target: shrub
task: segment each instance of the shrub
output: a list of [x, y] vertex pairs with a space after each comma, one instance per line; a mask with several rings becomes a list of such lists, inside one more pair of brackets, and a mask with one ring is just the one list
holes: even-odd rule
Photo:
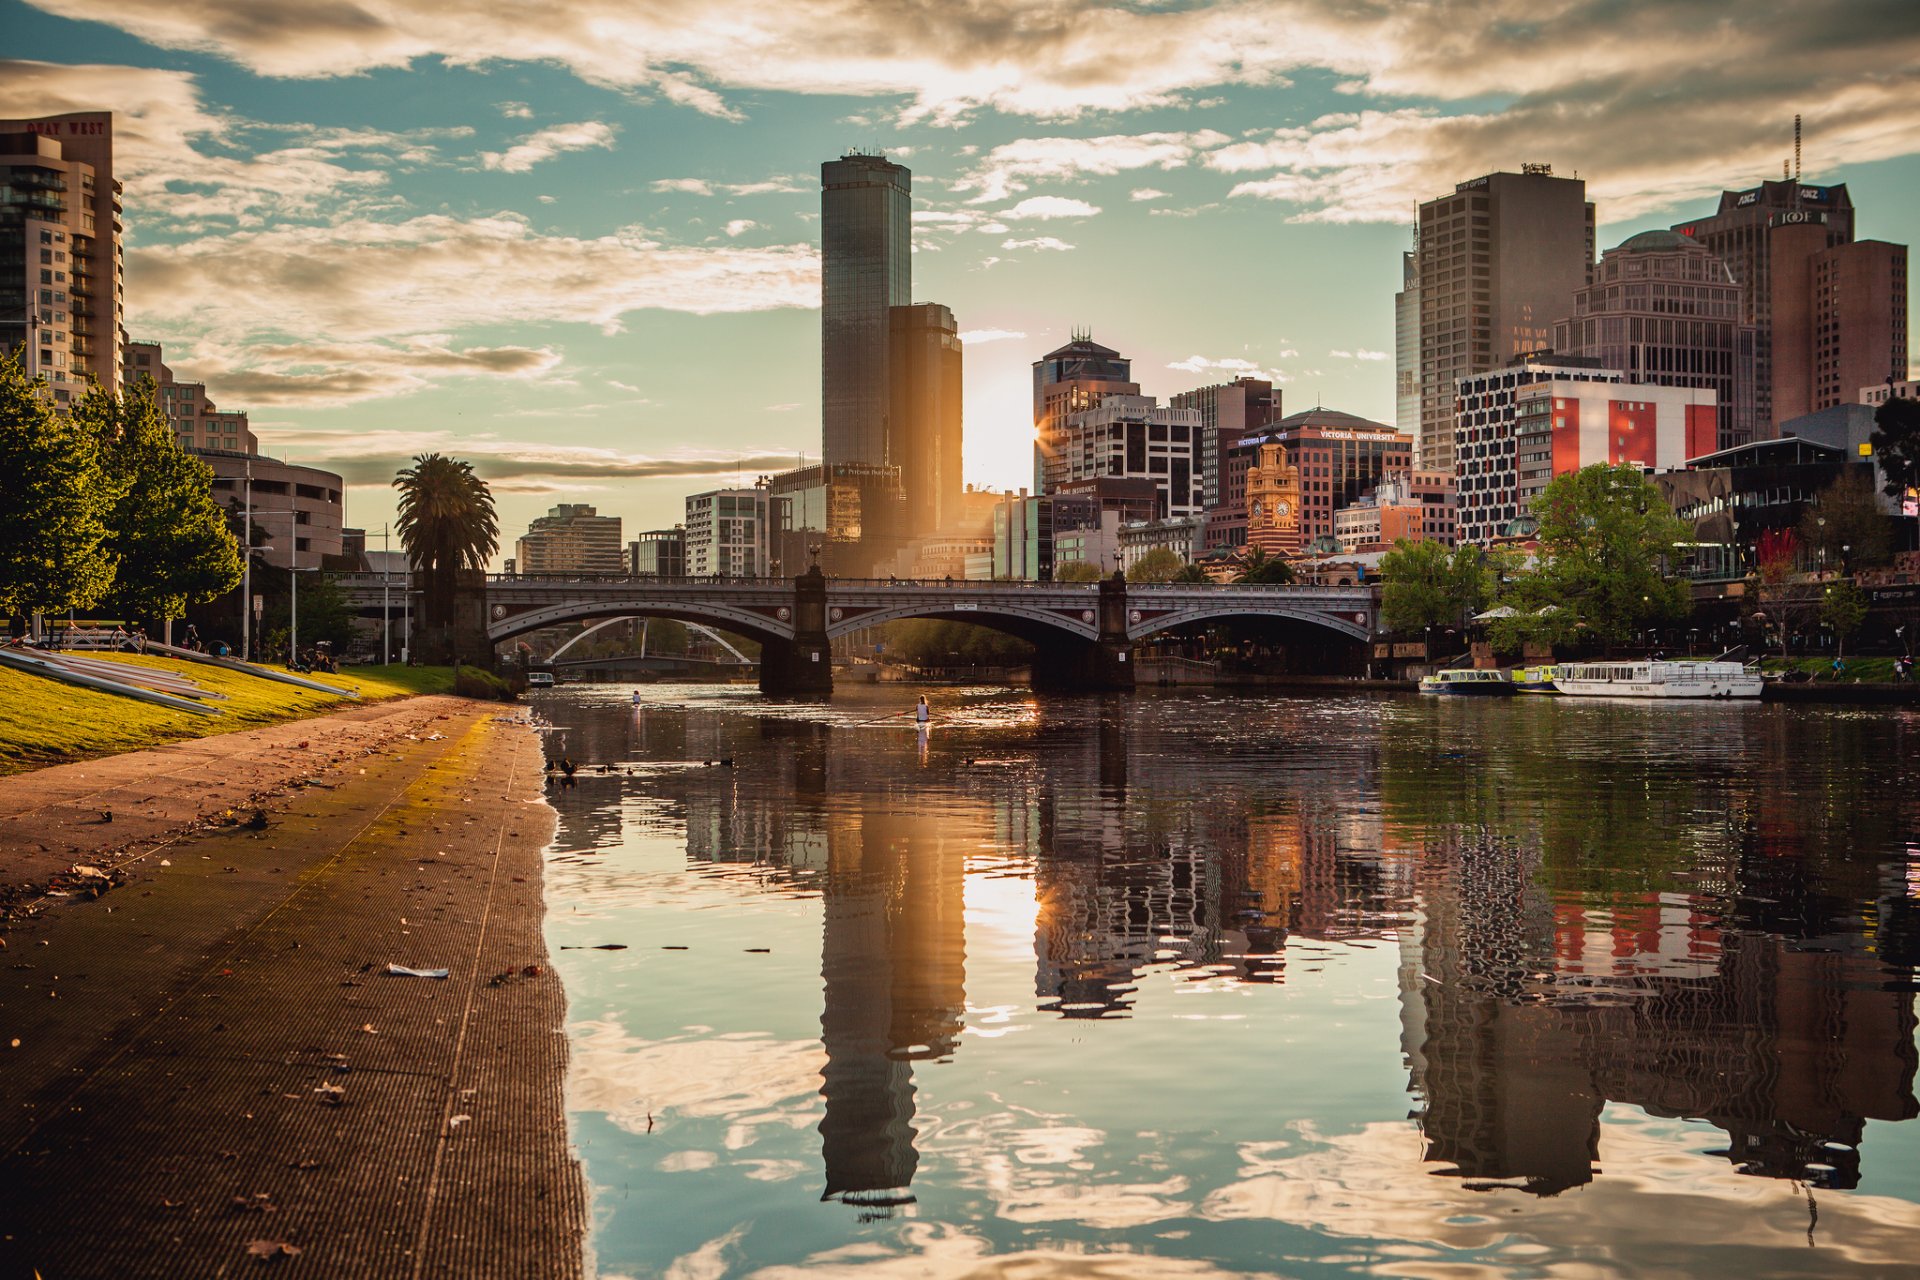
[[513, 701], [516, 695], [508, 682], [493, 674], [477, 667], [463, 665], [457, 670], [452, 691], [458, 696], [484, 700]]

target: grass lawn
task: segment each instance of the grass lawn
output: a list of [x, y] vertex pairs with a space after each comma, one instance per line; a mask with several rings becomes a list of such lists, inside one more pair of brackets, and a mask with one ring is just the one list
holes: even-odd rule
[[[0, 668], [0, 774], [16, 773], [49, 764], [152, 747], [177, 741], [237, 731], [316, 714], [353, 704], [348, 700], [217, 667], [150, 655], [91, 653], [85, 656], [168, 670], [227, 698], [209, 702], [225, 714], [207, 717]], [[419, 694], [451, 692], [453, 675], [451, 667], [353, 666], [337, 674], [316, 674], [311, 679], [357, 691], [364, 702]]]
[[[1893, 683], [1893, 657], [1867, 657], [1857, 658], [1849, 656], [1844, 658], [1846, 670], [1840, 678], [1842, 682], [1879, 683]], [[1762, 659], [1762, 669], [1766, 671], [1805, 671], [1819, 682], [1831, 682], [1831, 657], [1795, 657], [1784, 659], [1775, 657]]]

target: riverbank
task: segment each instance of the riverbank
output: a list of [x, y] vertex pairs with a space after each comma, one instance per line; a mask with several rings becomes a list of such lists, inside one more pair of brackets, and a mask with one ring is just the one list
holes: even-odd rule
[[[62, 828], [79, 857], [105, 874], [73, 877], [52, 897], [19, 900], [3, 928], [8, 967], [0, 991], [7, 1068], [0, 1084], [0, 1203], [7, 1205], [0, 1274], [83, 1277], [235, 1274], [261, 1257], [295, 1273], [333, 1277], [580, 1276], [585, 1194], [566, 1136], [564, 995], [548, 963], [543, 935], [542, 852], [552, 830], [535, 734], [496, 705], [425, 698], [0, 780], [0, 868], [11, 882], [50, 857], [21, 831]], [[114, 796], [157, 795], [180, 807], [194, 788], [279, 767], [281, 791], [235, 825], [198, 823], [148, 843], [120, 843], [122, 819], [71, 826], [102, 766], [112, 766]], [[389, 975], [389, 964], [449, 971], [445, 979]], [[282, 740], [297, 728], [313, 731], [303, 747]]]
[[[215, 666], [195, 664], [156, 655], [101, 653], [88, 656], [183, 675], [224, 698], [209, 704], [223, 711], [220, 716], [202, 716], [0, 668], [0, 776], [49, 765], [245, 730], [324, 713], [352, 701]], [[453, 690], [452, 667], [361, 666], [311, 677], [317, 681], [353, 690], [363, 703]]]

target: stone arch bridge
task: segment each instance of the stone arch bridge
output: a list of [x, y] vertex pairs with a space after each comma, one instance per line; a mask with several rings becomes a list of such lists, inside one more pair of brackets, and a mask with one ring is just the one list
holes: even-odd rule
[[497, 576], [486, 579], [484, 613], [489, 641], [496, 644], [554, 624], [622, 616], [658, 616], [699, 623], [750, 637], [762, 646], [761, 687], [771, 694], [831, 692], [831, 639], [888, 621], [921, 617], [974, 623], [1019, 636], [1035, 643], [1034, 686], [1062, 690], [1126, 689], [1133, 687], [1132, 650], [1134, 643], [1169, 628], [1217, 619], [1271, 619], [1297, 624], [1329, 640], [1364, 644], [1375, 629], [1376, 603], [1370, 587], [1215, 584], [1128, 584], [1117, 578], [1095, 583], [1067, 583], [829, 579], [814, 570], [793, 579], [670, 579], [618, 576]]

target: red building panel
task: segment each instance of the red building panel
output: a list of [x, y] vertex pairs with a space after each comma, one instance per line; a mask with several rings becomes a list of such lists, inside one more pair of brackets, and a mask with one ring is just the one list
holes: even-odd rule
[[1718, 447], [1718, 409], [1712, 405], [1688, 405], [1685, 409], [1685, 457], [1690, 459], [1714, 452]]
[[1579, 470], [1583, 463], [1581, 454], [1579, 400], [1568, 398], [1555, 401], [1554, 424], [1552, 435], [1552, 471], [1557, 475]]
[[1608, 461], [1615, 464], [1632, 463], [1647, 467], [1655, 465], [1657, 458], [1657, 427], [1655, 406], [1647, 402], [1612, 400], [1609, 405]]

